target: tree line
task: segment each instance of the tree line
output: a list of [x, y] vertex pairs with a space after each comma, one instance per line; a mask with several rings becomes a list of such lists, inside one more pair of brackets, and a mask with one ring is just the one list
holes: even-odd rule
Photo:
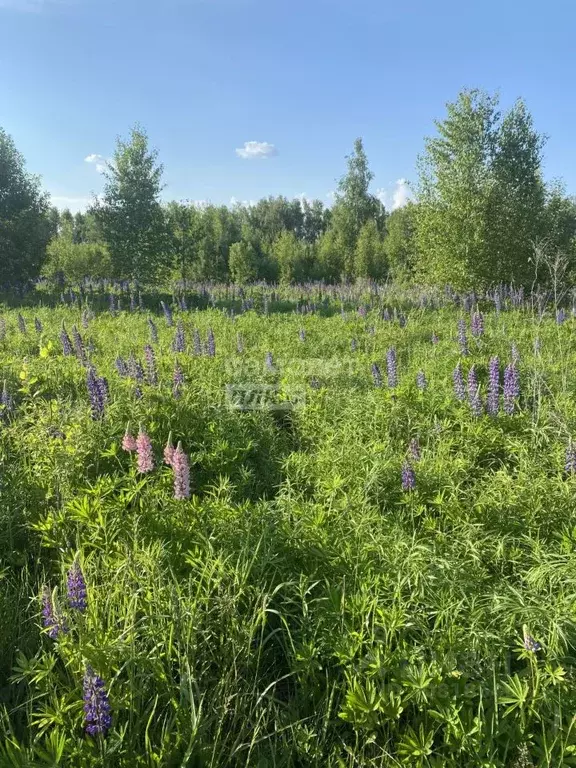
[[537, 273], [535, 253], [561, 257], [571, 270], [576, 266], [576, 203], [558, 182], [546, 183], [542, 172], [544, 137], [535, 130], [531, 115], [521, 99], [502, 114], [497, 97], [478, 90], [464, 90], [447, 107], [445, 118], [436, 122], [437, 135], [425, 140], [412, 201], [390, 213], [371, 191], [372, 174], [361, 138], [356, 140], [330, 208], [318, 200], [290, 200], [282, 196], [265, 198], [252, 205], [198, 205], [189, 201], [162, 202], [162, 166], [143, 129], [135, 126], [127, 140], [118, 140], [113, 160], [106, 165], [104, 191], [86, 213], [73, 214], [52, 207], [37, 178], [28, 174], [11, 138], [0, 128], [0, 282], [5, 284], [32, 279], [41, 273], [52, 279], [76, 281], [87, 275], [149, 282], [172, 279], [247, 282], [258, 280], [279, 282], [378, 280], [417, 281], [432, 284], [449, 284], [458, 289], [483, 287], [499, 281], [526, 285], [546, 277]]

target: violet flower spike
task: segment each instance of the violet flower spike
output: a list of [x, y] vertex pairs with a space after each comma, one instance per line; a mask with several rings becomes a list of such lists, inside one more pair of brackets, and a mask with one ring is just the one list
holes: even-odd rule
[[411, 465], [408, 461], [405, 461], [402, 467], [401, 478], [402, 476], [402, 487], [403, 491], [407, 492], [411, 492], [415, 490], [416, 486], [416, 479], [414, 471]]
[[489, 367], [488, 388], [487, 407], [487, 412], [492, 416], [498, 415], [499, 409], [500, 377], [499, 359], [496, 355], [490, 358]]
[[93, 736], [105, 736], [112, 724], [111, 709], [109, 699], [104, 682], [101, 677], [95, 674], [91, 666], [87, 665], [83, 683], [84, 715], [85, 730], [88, 735]]
[[515, 403], [520, 394], [520, 385], [518, 369], [513, 364], [509, 364], [505, 369], [504, 378], [504, 410], [507, 415], [512, 415], [515, 408]]
[[422, 371], [418, 371], [416, 378], [416, 383], [419, 390], [423, 391], [427, 389], [428, 384], [425, 373]]
[[460, 351], [463, 356], [467, 356], [469, 353], [466, 332], [466, 325], [464, 319], [458, 319], [458, 342], [460, 347]]
[[60, 626], [56, 614], [53, 596], [50, 590], [47, 586], [44, 586], [42, 593], [42, 609], [43, 625], [47, 632], [48, 638], [55, 640], [59, 636]]
[[463, 401], [466, 399], [466, 389], [465, 387], [461, 363], [459, 362], [454, 370], [453, 375], [453, 380], [454, 392], [458, 400]]
[[576, 475], [576, 447], [572, 441], [570, 440], [566, 449], [565, 460], [565, 473], [568, 475]]
[[470, 406], [473, 414], [477, 417], [481, 415], [483, 411], [481, 399], [480, 399], [478, 383], [475, 368], [473, 365], [470, 369], [468, 376], [468, 397]]
[[398, 379], [397, 362], [396, 351], [394, 347], [391, 347], [387, 353], [387, 372], [388, 386], [392, 389], [397, 387], [398, 383]]
[[67, 596], [70, 607], [81, 612], [85, 612], [87, 607], [87, 591], [86, 584], [82, 570], [77, 560], [75, 560], [69, 570], [67, 577]]

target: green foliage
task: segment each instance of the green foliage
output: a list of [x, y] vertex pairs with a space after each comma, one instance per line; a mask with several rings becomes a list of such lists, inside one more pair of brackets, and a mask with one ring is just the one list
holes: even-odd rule
[[251, 242], [240, 241], [232, 244], [230, 247], [229, 258], [229, 269], [232, 280], [237, 283], [242, 284], [254, 281], [258, 273], [257, 253]]
[[118, 140], [113, 160], [108, 165], [104, 175], [106, 181], [102, 200], [96, 202], [91, 212], [95, 217], [111, 257], [113, 272], [116, 277], [144, 281], [153, 279], [165, 268], [164, 257], [167, 246], [167, 236], [163, 210], [160, 204], [162, 166], [157, 163], [157, 152], [149, 150], [147, 137], [143, 130], [137, 127], [132, 129], [129, 141]]
[[54, 279], [61, 275], [71, 282], [79, 282], [86, 276], [107, 278], [112, 276], [112, 263], [106, 245], [99, 243], [76, 243], [65, 235], [60, 235], [50, 242], [47, 249], [48, 257], [44, 265], [42, 273], [50, 279]]
[[355, 276], [359, 278], [369, 278], [375, 280], [381, 279], [385, 277], [387, 272], [386, 259], [383, 243], [375, 220], [371, 219], [363, 225], [359, 233], [356, 245], [354, 269]]
[[408, 281], [413, 278], [415, 268], [417, 264], [417, 257], [415, 235], [416, 206], [412, 201], [404, 206], [393, 210], [388, 217], [386, 223], [387, 232], [384, 245], [386, 257], [392, 278], [397, 281]]
[[305, 245], [292, 232], [282, 231], [274, 243], [272, 250], [273, 255], [278, 265], [280, 281], [284, 283], [299, 282], [304, 281], [309, 274], [307, 270], [307, 250]]
[[39, 273], [45, 257], [46, 247], [54, 226], [54, 214], [49, 212], [47, 197], [40, 189], [39, 179], [26, 172], [23, 156], [17, 151], [12, 138], [0, 127], [0, 282], [4, 284], [14, 284], [36, 277]]

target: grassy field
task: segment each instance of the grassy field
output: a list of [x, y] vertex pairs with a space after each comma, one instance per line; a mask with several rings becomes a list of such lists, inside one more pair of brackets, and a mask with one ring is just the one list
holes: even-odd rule
[[311, 287], [274, 294], [270, 289], [187, 291], [185, 310], [175, 297], [145, 294], [139, 304], [124, 293], [120, 309], [104, 295], [67, 296], [65, 304], [46, 293], [2, 309], [0, 365], [4, 385], [0, 452], [0, 766], [128, 767], [158, 766], [286, 768], [364, 766], [481, 767], [576, 766], [576, 452], [569, 441], [576, 436], [576, 318], [513, 295], [496, 301], [381, 290], [376, 294]]

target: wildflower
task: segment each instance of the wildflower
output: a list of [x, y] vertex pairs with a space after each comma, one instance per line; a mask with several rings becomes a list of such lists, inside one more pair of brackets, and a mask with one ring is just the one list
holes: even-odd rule
[[266, 355], [265, 362], [267, 370], [271, 372], [274, 372], [275, 370], [272, 353], [267, 351]]
[[417, 374], [416, 379], [416, 383], [419, 390], [424, 391], [427, 387], [428, 385], [426, 377], [424, 372], [420, 370]]
[[356, 351], [357, 347], [357, 343], [356, 339], [352, 338], [351, 341], [351, 351], [354, 352]]
[[389, 321], [391, 320], [391, 316], [390, 312], [388, 308], [383, 309], [382, 318], [385, 321]]
[[83, 683], [84, 715], [85, 731], [90, 736], [106, 735], [112, 724], [111, 711], [109, 699], [104, 682], [101, 677], [95, 674], [91, 666], [87, 665]]
[[206, 348], [208, 356], [213, 357], [216, 355], [215, 340], [214, 334], [212, 328], [209, 328], [207, 334], [207, 343]]
[[436, 345], [437, 344], [439, 343], [439, 337], [436, 332], [433, 332], [431, 338], [432, 344]]
[[136, 440], [129, 430], [129, 425], [127, 425], [125, 433], [122, 442], [122, 449], [128, 452], [134, 452], [137, 448]]
[[129, 374], [128, 367], [126, 363], [122, 357], [118, 356], [115, 360], [114, 364], [116, 369], [118, 373], [121, 377], [127, 377]]
[[35, 329], [38, 334], [42, 334], [43, 328], [41, 321], [36, 317], [35, 316], [34, 321]]
[[46, 630], [49, 638], [54, 639], [57, 638], [61, 628], [57, 618], [56, 613], [53, 596], [48, 587], [44, 586], [42, 593], [42, 609], [43, 625]]
[[141, 400], [143, 397], [143, 393], [141, 388], [137, 383], [134, 388], [134, 398], [137, 400]]
[[382, 387], [382, 377], [380, 369], [376, 362], [372, 362], [371, 371], [374, 381], [374, 385], [379, 388]]
[[489, 365], [488, 391], [487, 404], [487, 410], [490, 415], [494, 416], [498, 414], [499, 410], [500, 373], [499, 360], [497, 356], [493, 356], [490, 360]]
[[471, 324], [471, 332], [474, 337], [477, 338], [481, 337], [484, 333], [484, 320], [483, 316], [481, 312], [477, 311], [472, 315]]
[[93, 420], [101, 419], [104, 415], [106, 396], [102, 383], [97, 375], [93, 366], [89, 366], [87, 373], [87, 386], [91, 407]]
[[150, 332], [151, 343], [158, 343], [158, 332], [157, 327], [152, 318], [148, 317], [147, 320]]
[[462, 401], [466, 399], [466, 391], [464, 383], [462, 368], [460, 361], [454, 370], [453, 375], [453, 381], [454, 391], [457, 398]]
[[299, 332], [299, 338], [301, 342], [305, 342], [306, 338], [306, 334], [304, 329], [300, 329]]
[[184, 382], [184, 377], [183, 372], [178, 362], [175, 366], [173, 376], [173, 390], [172, 388], [173, 397], [177, 399], [180, 395], [180, 391], [182, 386]]
[[80, 566], [77, 560], [74, 561], [68, 572], [67, 579], [67, 596], [70, 607], [81, 612], [85, 611], [87, 607], [87, 590], [85, 580]]
[[520, 360], [520, 355], [519, 350], [516, 343], [514, 341], [511, 346], [511, 358], [514, 365], [518, 364]]
[[172, 347], [174, 352], [185, 352], [185, 337], [184, 326], [182, 320], [179, 320], [177, 324], [177, 328]]
[[542, 648], [541, 644], [534, 639], [528, 631], [528, 630], [525, 624], [523, 627], [523, 640], [524, 648], [528, 651], [534, 653], [538, 652]]
[[511, 415], [514, 413], [515, 401], [520, 395], [520, 386], [518, 369], [512, 363], [506, 367], [504, 375], [504, 410], [506, 414]]
[[9, 391], [8, 390], [6, 380], [4, 380], [3, 385], [2, 391], [0, 395], [0, 405], [2, 408], [1, 413], [1, 417], [6, 420], [12, 413], [14, 409], [14, 401]]
[[144, 355], [146, 360], [147, 376], [147, 380], [150, 385], [155, 386], [158, 384], [158, 379], [156, 365], [155, 355], [153, 349], [148, 343], [144, 348]]
[[25, 321], [23, 317], [20, 313], [18, 313], [17, 318], [18, 322], [18, 326], [21, 333], [25, 335], [27, 332]]
[[164, 301], [161, 301], [161, 306], [168, 326], [171, 327], [173, 324], [173, 320], [172, 313], [170, 307], [166, 305]]
[[81, 318], [82, 328], [87, 329], [89, 325], [89, 314], [87, 309], [84, 309], [82, 313]]
[[154, 459], [151, 441], [148, 435], [140, 428], [139, 433], [136, 439], [137, 459], [137, 468], [140, 473], [150, 473], [154, 468]]
[[172, 433], [170, 433], [166, 444], [164, 450], [164, 461], [167, 465], [172, 466], [175, 449], [172, 443]]
[[242, 334], [239, 331], [237, 334], [237, 350], [238, 354], [243, 354], [244, 350], [244, 342]]
[[144, 310], [143, 298], [141, 293], [142, 292], [138, 291], [138, 302], [139, 308], [141, 311]]
[[473, 365], [468, 373], [468, 397], [470, 406], [472, 411], [475, 416], [480, 416], [482, 413], [482, 403], [480, 398], [477, 378], [475, 368]]
[[561, 309], [557, 310], [556, 315], [556, 321], [559, 325], [564, 323], [566, 319], [566, 315], [565, 310], [561, 308]]
[[408, 461], [405, 461], [402, 467], [401, 478], [402, 476], [402, 487], [403, 491], [410, 492], [415, 490], [416, 484], [416, 480], [414, 471], [411, 465]]
[[358, 309], [358, 315], [363, 318], [365, 318], [367, 315], [367, 309], [364, 305], [360, 305]]
[[[321, 389], [321, 384], [320, 380], [316, 377], [315, 376], [311, 378], [310, 383], [311, 388], [317, 390]], [[377, 386], [381, 386], [381, 382], [380, 385], [375, 385]]]
[[72, 344], [65, 327], [63, 323], [60, 333], [60, 338], [62, 345], [63, 349], [63, 353], [65, 356], [69, 356], [73, 354]]
[[420, 461], [421, 456], [420, 449], [419, 441], [417, 437], [410, 439], [408, 451], [410, 456], [413, 461]]
[[467, 356], [469, 353], [466, 332], [466, 327], [464, 319], [460, 319], [458, 322], [458, 342], [460, 347], [460, 351], [463, 356]]
[[393, 388], [397, 387], [398, 383], [397, 362], [396, 351], [394, 347], [390, 347], [387, 353], [387, 374], [388, 384], [389, 388]]
[[174, 473], [174, 498], [180, 500], [189, 498], [190, 494], [190, 476], [189, 461], [187, 456], [184, 452], [180, 441], [177, 446], [173, 454], [172, 461], [172, 466]]
[[75, 324], [72, 328], [72, 341], [74, 349], [76, 356], [81, 362], [86, 363], [86, 354], [83, 340]]
[[565, 466], [565, 470], [566, 474], [571, 475], [576, 474], [576, 447], [571, 440], [570, 440], [566, 449]]

